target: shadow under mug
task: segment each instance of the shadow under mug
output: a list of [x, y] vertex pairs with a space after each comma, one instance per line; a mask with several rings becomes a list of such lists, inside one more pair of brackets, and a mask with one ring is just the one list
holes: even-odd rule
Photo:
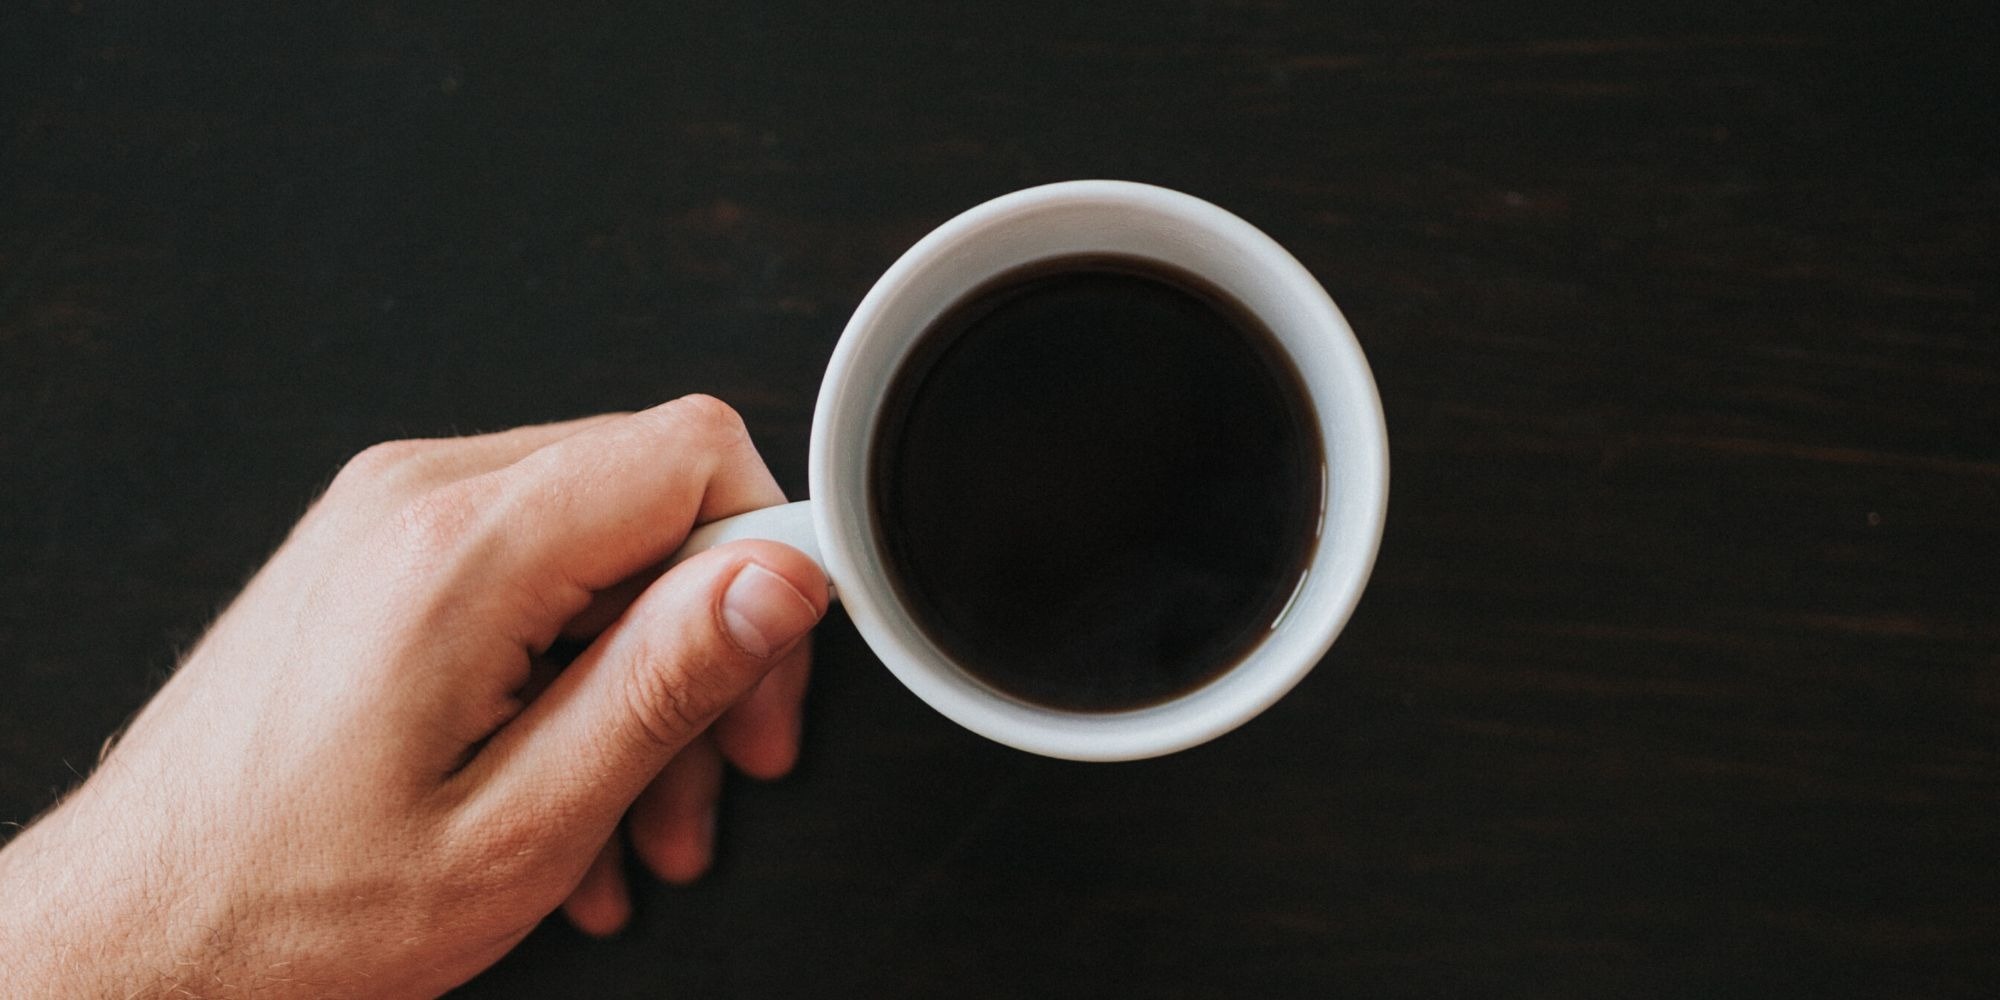
[[[1082, 761], [1130, 760], [1166, 754], [1205, 742], [1248, 721], [1288, 692], [1324, 656], [1356, 605], [1373, 565], [1383, 526], [1387, 497], [1387, 441], [1380, 400], [1365, 358], [1344, 318], [1312, 275], [1276, 242], [1240, 218], [1195, 197], [1155, 186], [1109, 180], [1081, 180], [1025, 189], [981, 204], [942, 224], [895, 261], [860, 303], [838, 342], [824, 377], [810, 434], [810, 499], [711, 522], [692, 533], [674, 561], [730, 540], [768, 538], [798, 547], [822, 566], [862, 637], [903, 685], [946, 717], [992, 740], [1034, 753]], [[1265, 638], [1215, 679], [1168, 701], [1126, 711], [1077, 713], [1031, 703], [992, 688], [961, 669], [918, 626], [895, 591], [871, 520], [869, 452], [885, 391], [928, 326], [962, 296], [1001, 273], [1038, 260], [1080, 254], [1118, 254], [1156, 260], [1205, 277], [1261, 318], [1300, 372], [1319, 422], [1324, 453], [1320, 534], [1298, 591]]]

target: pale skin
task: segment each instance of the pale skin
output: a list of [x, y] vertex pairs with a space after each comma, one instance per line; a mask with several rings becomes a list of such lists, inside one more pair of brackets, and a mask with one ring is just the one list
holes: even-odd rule
[[[809, 661], [806, 634], [827, 609], [828, 583], [808, 557], [776, 542], [735, 542], [658, 573], [693, 525], [785, 500], [732, 410], [708, 397], [687, 397], [637, 414], [600, 416], [482, 436], [378, 445], [351, 461], [80, 788], [0, 850], [0, 981], [25, 995], [60, 997], [425, 997], [440, 994], [491, 965], [556, 908], [589, 934], [613, 934], [630, 918], [621, 843], [658, 877], [680, 884], [700, 876], [712, 860], [714, 810], [725, 767], [772, 779], [793, 767]], [[540, 656], [560, 639], [583, 649], [560, 669]]]

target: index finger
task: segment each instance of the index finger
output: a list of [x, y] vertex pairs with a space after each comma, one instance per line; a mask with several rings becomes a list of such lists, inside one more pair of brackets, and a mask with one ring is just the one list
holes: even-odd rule
[[[693, 394], [626, 417], [599, 423], [540, 448], [508, 466], [466, 481], [492, 530], [497, 568], [511, 582], [541, 593], [551, 610], [574, 611], [577, 591], [595, 592], [612, 586], [672, 554], [695, 524], [784, 502], [785, 497], [758, 454], [736, 412], [715, 398]], [[560, 628], [562, 621], [536, 623], [539, 627]]]

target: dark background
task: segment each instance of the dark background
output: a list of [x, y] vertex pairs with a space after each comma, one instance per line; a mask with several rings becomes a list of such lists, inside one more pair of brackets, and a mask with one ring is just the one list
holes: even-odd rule
[[0, 820], [26, 821], [72, 783], [346, 456], [380, 438], [485, 430], [712, 391], [739, 407], [782, 483], [800, 496], [816, 381], [848, 311], [899, 251], [955, 212], [1022, 185], [1092, 175], [1155, 181], [1213, 199], [1273, 233], [1323, 279], [1371, 355], [1389, 419], [1395, 485], [1375, 583], [1328, 661], [1283, 704], [1218, 743], [1152, 763], [1092, 767], [1028, 757], [957, 730], [896, 685], [839, 615], [825, 628], [802, 769], [781, 784], [730, 788], [719, 868], [694, 890], [642, 889], [636, 924], [606, 944], [551, 921], [467, 996], [924, 996], [1989, 995], [2000, 978], [2000, 181], [1990, 3], [1369, 3], [128, 4], [12, 4], [0, 18]]

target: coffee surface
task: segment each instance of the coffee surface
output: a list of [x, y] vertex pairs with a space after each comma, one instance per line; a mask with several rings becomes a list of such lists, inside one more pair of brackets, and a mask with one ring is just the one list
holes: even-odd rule
[[872, 448], [870, 505], [895, 586], [927, 635], [963, 668], [990, 686], [1026, 701], [1070, 710], [1115, 711], [1158, 703], [1198, 687], [1235, 663], [1267, 634], [1299, 582], [1315, 546], [1322, 497], [1323, 453], [1316, 420], [1301, 379], [1269, 331], [1245, 308], [1203, 280], [1153, 261], [1097, 255], [1039, 262], [1002, 275], [959, 300], [925, 332], [889, 389]]

